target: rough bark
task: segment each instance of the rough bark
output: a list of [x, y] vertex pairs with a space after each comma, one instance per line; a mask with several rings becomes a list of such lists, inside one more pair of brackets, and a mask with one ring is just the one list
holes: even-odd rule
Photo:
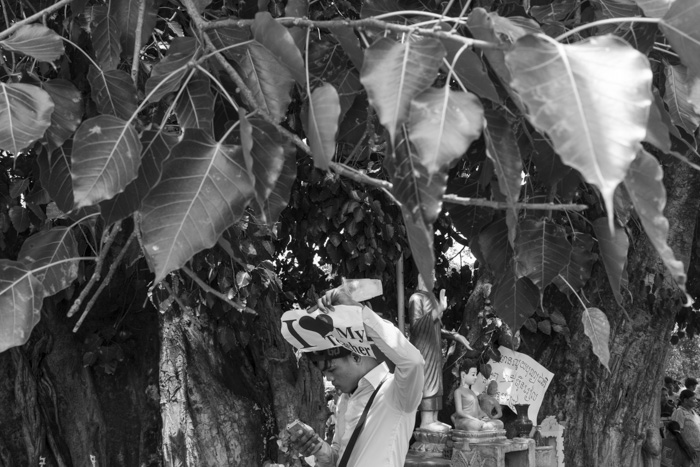
[[[157, 320], [146, 314], [133, 315], [122, 323], [127, 329], [132, 326], [144, 332], [135, 343], [134, 356], [117, 365], [115, 373], [111, 376], [94, 367], [85, 366], [83, 361], [85, 330], [76, 335], [72, 331], [73, 324], [65, 318], [66, 307], [56, 307], [51, 299], [46, 299], [42, 319], [26, 345], [0, 354], [0, 425], [0, 467], [40, 465], [42, 457], [48, 466], [96, 466], [123, 465], [160, 466], [160, 421], [157, 395]], [[99, 310], [84, 325], [86, 330], [106, 317]]]
[[[555, 375], [540, 412], [541, 417], [553, 414], [566, 425], [564, 441], [567, 466], [575, 467], [660, 465], [653, 449], [654, 438], [658, 436], [658, 397], [667, 359], [668, 344], [676, 313], [682, 300], [657, 254], [634, 219], [628, 226], [630, 245], [628, 257], [629, 293], [624, 304], [632, 322], [614, 300], [602, 265], [598, 264], [584, 293], [590, 304], [604, 311], [610, 322], [610, 373], [603, 367], [592, 352], [590, 342], [583, 332], [581, 306], [562, 306], [573, 336], [569, 345], [561, 338], [547, 341], [537, 348], [534, 340], [524, 351], [532, 354]], [[664, 167], [668, 201], [665, 213], [670, 222], [669, 243], [678, 258], [688, 266], [700, 196], [699, 173], [676, 161], [670, 161]], [[665, 278], [652, 296], [644, 289], [648, 273]]]
[[[189, 309], [172, 308], [161, 317], [162, 348], [160, 362], [160, 388], [163, 425], [163, 457], [166, 465], [198, 466], [262, 466], [265, 460], [279, 461], [276, 437], [280, 429], [293, 419], [300, 418], [320, 430], [325, 419], [323, 392], [318, 372], [312, 375], [307, 363], [301, 360], [299, 367], [290, 346], [283, 340], [279, 330], [279, 309], [271, 306], [248, 320], [241, 319], [237, 332], [239, 345], [227, 352], [222, 349], [217, 336], [224, 325], [203, 314], [197, 316]], [[299, 463], [290, 457], [285, 461]], [[252, 326], [255, 332], [247, 333]]]

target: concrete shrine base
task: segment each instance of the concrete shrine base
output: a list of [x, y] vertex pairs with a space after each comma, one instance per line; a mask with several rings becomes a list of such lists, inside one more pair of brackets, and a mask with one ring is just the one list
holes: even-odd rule
[[[509, 441], [505, 436], [505, 431], [501, 430], [489, 432], [471, 432], [456, 430], [440, 434], [445, 436], [432, 436], [418, 430], [414, 434], [416, 441], [410, 448], [404, 467], [429, 467], [440, 466], [463, 467], [539, 467], [537, 461], [535, 441], [528, 438], [515, 438]], [[544, 465], [540, 467], [549, 467], [549, 465]]]

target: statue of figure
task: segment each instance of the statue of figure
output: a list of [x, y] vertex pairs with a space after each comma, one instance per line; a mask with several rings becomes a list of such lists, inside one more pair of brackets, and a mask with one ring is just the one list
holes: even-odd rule
[[441, 337], [454, 340], [471, 349], [465, 337], [455, 332], [444, 331], [440, 320], [444, 311], [448, 307], [444, 289], [440, 293], [440, 299], [439, 303], [431, 292], [427, 291], [422, 277], [418, 275], [418, 288], [409, 300], [409, 318], [411, 326], [410, 342], [419, 350], [425, 361], [424, 371], [425, 379], [423, 396], [419, 409], [421, 413], [421, 419], [420, 428], [428, 431], [439, 432], [446, 432], [452, 427], [437, 420], [438, 411], [442, 408], [443, 387], [442, 382], [442, 367], [443, 363]]
[[477, 374], [477, 368], [475, 364], [467, 364], [461, 368], [460, 373], [461, 383], [460, 387], [455, 390], [454, 395], [456, 412], [451, 416], [456, 429], [467, 431], [490, 431], [503, 429], [504, 425], [502, 421], [493, 419], [481, 409], [477, 395], [471, 390], [471, 386], [476, 382]]
[[479, 404], [483, 412], [487, 414], [492, 419], [500, 419], [502, 416], [502, 410], [500, 404], [495, 397], [498, 387], [497, 382], [494, 380], [488, 384], [486, 392], [482, 393], [478, 395]]

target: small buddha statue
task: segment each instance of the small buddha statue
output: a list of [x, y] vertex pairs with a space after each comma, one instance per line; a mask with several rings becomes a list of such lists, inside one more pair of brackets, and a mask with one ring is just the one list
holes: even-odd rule
[[470, 431], [491, 431], [503, 429], [504, 425], [502, 421], [492, 418], [482, 410], [477, 395], [472, 391], [471, 386], [476, 382], [478, 371], [476, 364], [466, 363], [460, 370], [460, 387], [454, 391], [455, 411], [451, 418], [457, 430]]
[[483, 412], [492, 419], [500, 419], [502, 416], [502, 412], [501, 405], [495, 397], [498, 389], [498, 383], [493, 379], [488, 385], [485, 392], [478, 395], [479, 404]]

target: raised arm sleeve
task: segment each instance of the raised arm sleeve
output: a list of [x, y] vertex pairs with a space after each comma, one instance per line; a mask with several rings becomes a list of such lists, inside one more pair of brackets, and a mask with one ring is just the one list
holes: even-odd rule
[[394, 389], [396, 393], [392, 399], [398, 408], [405, 412], [411, 412], [416, 410], [422, 397], [424, 381], [423, 368], [424, 362], [419, 350], [411, 344], [407, 338], [391, 323], [381, 318], [369, 308], [363, 307], [362, 316], [367, 335], [385, 356], [396, 365], [394, 373]]

